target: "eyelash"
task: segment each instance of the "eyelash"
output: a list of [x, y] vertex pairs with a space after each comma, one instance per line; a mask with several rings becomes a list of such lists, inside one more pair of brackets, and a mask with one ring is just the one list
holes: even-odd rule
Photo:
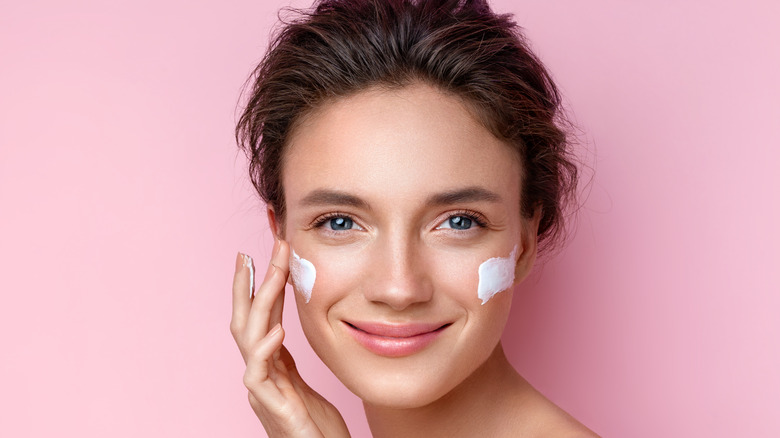
[[311, 227], [314, 228], [320, 228], [324, 226], [329, 220], [336, 218], [348, 218], [355, 223], [355, 222], [351, 215], [343, 213], [335, 212], [331, 212], [333, 213], [328, 213], [316, 218]]
[[[464, 217], [472, 221], [477, 227], [482, 228], [487, 227], [488, 222], [485, 216], [473, 210], [458, 210], [449, 215], [445, 218], [439, 224], [443, 223], [453, 217], [460, 216]], [[337, 218], [348, 218], [356, 223], [350, 214], [335, 212], [331, 212], [323, 215], [315, 219], [311, 226], [314, 228], [321, 228], [332, 219]]]
[[472, 210], [459, 210], [447, 215], [447, 216], [444, 220], [440, 221], [436, 228], [439, 229], [441, 225], [450, 220], [451, 218], [460, 216], [471, 220], [474, 226], [470, 228], [465, 230], [461, 230], [449, 228], [444, 228], [447, 230], [451, 230], [457, 232], [464, 232], [473, 231], [474, 228], [486, 228], [488, 224], [487, 218], [482, 214]]

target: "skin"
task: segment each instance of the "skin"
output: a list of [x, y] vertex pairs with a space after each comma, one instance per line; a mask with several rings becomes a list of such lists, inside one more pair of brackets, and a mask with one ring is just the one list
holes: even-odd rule
[[[248, 270], [237, 261], [232, 331], [247, 364], [245, 379], [251, 405], [271, 436], [348, 436], [345, 425], [335, 408], [309, 388], [296, 372], [291, 358], [282, 345], [283, 330], [274, 328], [281, 320], [281, 300], [292, 248], [316, 266], [317, 276], [309, 304], [296, 292], [296, 302], [303, 330], [316, 353], [343, 383], [362, 399], [374, 437], [460, 436], [595, 436], [531, 387], [506, 360], [500, 342], [512, 302], [512, 288], [499, 293], [483, 305], [477, 296], [478, 266], [491, 257], [506, 257], [518, 245], [515, 285], [525, 278], [535, 262], [539, 212], [530, 218], [520, 214], [520, 187], [522, 167], [515, 152], [483, 127], [459, 98], [420, 83], [398, 89], [373, 88], [326, 104], [304, 119], [293, 132], [283, 166], [283, 183], [287, 212], [283, 224], [269, 208], [269, 221], [278, 239], [269, 269], [252, 303], [248, 296]], [[352, 337], [346, 322], [367, 321], [389, 324], [424, 323], [447, 324], [436, 339], [422, 350], [402, 357], [386, 357], [367, 350]]]

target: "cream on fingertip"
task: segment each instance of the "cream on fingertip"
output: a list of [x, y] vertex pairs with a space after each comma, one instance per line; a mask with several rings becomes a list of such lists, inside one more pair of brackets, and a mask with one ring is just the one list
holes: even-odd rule
[[255, 273], [254, 267], [253, 260], [250, 255], [242, 254], [243, 260], [243, 266], [249, 269], [250, 277], [250, 281], [249, 296], [251, 300], [254, 295]]

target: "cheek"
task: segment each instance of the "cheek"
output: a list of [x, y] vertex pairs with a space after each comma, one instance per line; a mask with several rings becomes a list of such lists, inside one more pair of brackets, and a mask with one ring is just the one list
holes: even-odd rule
[[[291, 258], [291, 277], [299, 296], [308, 304], [315, 307], [329, 306], [346, 295], [350, 291], [357, 290], [356, 286], [365, 275], [360, 274], [368, 269], [362, 257], [356, 257], [354, 253], [347, 251], [320, 251], [309, 253], [309, 260], [300, 256], [300, 261], [294, 257]], [[296, 271], [300, 271], [300, 278], [296, 278]]]
[[518, 247], [516, 245], [508, 257], [491, 257], [484, 255], [470, 255], [465, 257], [461, 254], [447, 257], [442, 257], [432, 264], [433, 271], [438, 282], [453, 294], [457, 296], [458, 300], [470, 307], [477, 303], [485, 304], [498, 293], [503, 292], [511, 288], [514, 282]]
[[329, 354], [326, 346], [334, 343], [333, 339], [327, 340], [332, 331], [328, 328], [332, 322], [329, 318], [329, 312], [336, 306], [350, 305], [356, 297], [349, 295], [354, 291], [358, 290], [362, 279], [366, 276], [362, 274], [368, 267], [361, 264], [362, 259], [347, 251], [302, 251], [300, 257], [309, 261], [316, 271], [316, 278], [308, 301], [302, 292], [298, 290], [298, 285], [294, 286], [296, 293], [296, 306], [303, 331], [308, 341], [318, 355], [325, 360]]
[[474, 254], [456, 253], [443, 255], [439, 254], [429, 258], [430, 277], [440, 292], [444, 292], [465, 307], [472, 307], [479, 302], [477, 292], [479, 280], [478, 269], [479, 265], [484, 259]]

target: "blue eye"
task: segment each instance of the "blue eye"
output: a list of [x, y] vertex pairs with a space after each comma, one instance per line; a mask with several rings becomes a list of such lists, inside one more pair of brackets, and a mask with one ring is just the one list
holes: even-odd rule
[[335, 217], [328, 220], [328, 224], [331, 229], [336, 231], [347, 230], [352, 229], [354, 224], [350, 218], [344, 217]]
[[471, 211], [453, 211], [436, 229], [447, 229], [461, 231], [475, 230], [479, 228], [485, 228], [488, 226], [488, 222], [484, 215], [480, 213]]
[[448, 219], [449, 227], [453, 229], [457, 229], [462, 230], [468, 229], [472, 227], [472, 219], [468, 217], [464, 216], [453, 216]]
[[[350, 231], [361, 231], [364, 229], [359, 225], [348, 215], [334, 212], [322, 216], [315, 220], [312, 228], [318, 228], [328, 232], [336, 232], [338, 233]], [[332, 233], [331, 236], [335, 236]]]

